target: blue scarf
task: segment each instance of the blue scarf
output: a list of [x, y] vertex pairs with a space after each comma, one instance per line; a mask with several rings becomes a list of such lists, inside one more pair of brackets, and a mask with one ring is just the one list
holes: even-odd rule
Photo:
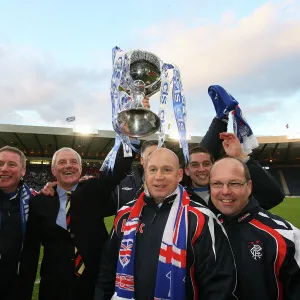
[[[186, 256], [188, 221], [188, 208], [190, 200], [186, 191], [179, 185], [176, 191], [177, 195], [172, 206], [163, 235], [160, 251], [158, 264], [154, 299], [167, 299], [171, 300], [180, 299], [185, 299]], [[132, 209], [124, 228], [124, 234], [121, 243], [117, 268], [115, 288], [115, 293], [112, 299], [117, 300], [134, 299], [134, 261], [136, 241], [136, 234], [139, 224], [142, 209], [145, 204], [144, 199], [145, 191], [139, 197]]]
[[208, 92], [210, 96], [215, 107], [217, 113], [217, 117], [221, 119], [223, 117], [229, 114], [230, 111], [232, 111], [233, 119], [233, 128], [234, 132], [237, 136], [242, 146], [245, 153], [247, 154], [251, 153], [253, 149], [259, 146], [256, 138], [254, 135], [250, 126], [243, 115], [241, 110], [236, 99], [231, 95], [222, 87], [218, 85], [213, 85], [208, 88]]
[[29, 200], [33, 193], [31, 191], [28, 186], [24, 183], [20, 186], [20, 211], [22, 228], [23, 234], [23, 238], [25, 235], [26, 227], [26, 223], [28, 218], [29, 210]]

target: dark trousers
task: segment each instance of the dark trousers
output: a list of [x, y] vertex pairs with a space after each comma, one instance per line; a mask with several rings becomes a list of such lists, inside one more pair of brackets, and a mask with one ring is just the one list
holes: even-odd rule
[[93, 281], [85, 279], [78, 279], [75, 275], [71, 278], [51, 279], [42, 278], [40, 283], [39, 296], [39, 300], [94, 300], [95, 283]]
[[[18, 298], [16, 294], [17, 284], [16, 279], [17, 281], [17, 277], [16, 273], [10, 272], [7, 270], [0, 270], [3, 274], [4, 276], [0, 276], [0, 300], [19, 300], [16, 298]], [[7, 276], [6, 278], [5, 276], [6, 274]], [[9, 274], [12, 273], [14, 274]]]

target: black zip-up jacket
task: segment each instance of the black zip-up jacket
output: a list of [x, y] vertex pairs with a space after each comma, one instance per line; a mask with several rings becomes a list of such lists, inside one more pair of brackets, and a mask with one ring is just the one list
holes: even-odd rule
[[111, 194], [111, 198], [110, 202], [112, 203], [114, 210], [115, 213], [123, 206], [128, 202], [133, 200], [136, 196], [140, 189], [141, 189], [142, 192], [143, 180], [143, 172], [144, 174], [143, 168], [140, 164], [136, 166], [132, 166], [130, 171], [127, 175]]
[[18, 264], [20, 260], [21, 254], [23, 236], [20, 213], [20, 192], [14, 199], [10, 200], [8, 196], [0, 190], [0, 299], [7, 300], [15, 299], [13, 297], [17, 282], [17, 274]]
[[[212, 300], [235, 299], [233, 293], [236, 283], [236, 279], [235, 268], [231, 250], [226, 236], [224, 230], [217, 221], [215, 216], [206, 208], [192, 201], [191, 200], [189, 211], [187, 258], [186, 277], [186, 299], [199, 299]], [[135, 268], [135, 299], [142, 300], [153, 300], [154, 294], [159, 253], [164, 230], [174, 198], [173, 196], [165, 200], [160, 208], [155, 203], [151, 198], [145, 197], [146, 204], [143, 209], [137, 234], [136, 241]], [[134, 200], [122, 208], [118, 213], [115, 219], [113, 231], [102, 256], [102, 260], [99, 277], [96, 286], [95, 300], [109, 299], [113, 296], [115, 288], [115, 279], [116, 269], [122, 237], [122, 226], [129, 216], [131, 208], [135, 204]], [[201, 219], [204, 225], [201, 230]]]
[[218, 216], [224, 227], [228, 235], [233, 250], [238, 273], [237, 295], [239, 299], [246, 300], [300, 300], [300, 230], [285, 220], [259, 207], [257, 201], [252, 197], [247, 205], [241, 213], [233, 217], [227, 217], [223, 215]]

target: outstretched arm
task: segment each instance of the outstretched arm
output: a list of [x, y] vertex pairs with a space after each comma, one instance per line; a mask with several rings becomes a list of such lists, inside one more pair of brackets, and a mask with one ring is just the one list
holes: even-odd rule
[[220, 140], [220, 136], [219, 138], [220, 133], [227, 131], [227, 129], [228, 123], [220, 119], [216, 118], [214, 118], [211, 123], [208, 130], [203, 138], [200, 143], [200, 146], [204, 148], [210, 152], [216, 160], [219, 156], [222, 148], [222, 140]]

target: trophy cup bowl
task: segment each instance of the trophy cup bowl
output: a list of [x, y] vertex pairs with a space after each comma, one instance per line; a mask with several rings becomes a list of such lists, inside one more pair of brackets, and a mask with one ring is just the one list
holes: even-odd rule
[[117, 120], [119, 129], [121, 133], [131, 137], [143, 137], [151, 135], [158, 131], [160, 124], [160, 120], [158, 116], [149, 109], [144, 108], [142, 102], [145, 96], [151, 96], [160, 90], [161, 61], [157, 56], [149, 52], [138, 50], [131, 51], [130, 62], [130, 67], [129, 74], [125, 74], [131, 78], [127, 82], [120, 87], [130, 95], [132, 100], [125, 104], [122, 111], [119, 112]]

